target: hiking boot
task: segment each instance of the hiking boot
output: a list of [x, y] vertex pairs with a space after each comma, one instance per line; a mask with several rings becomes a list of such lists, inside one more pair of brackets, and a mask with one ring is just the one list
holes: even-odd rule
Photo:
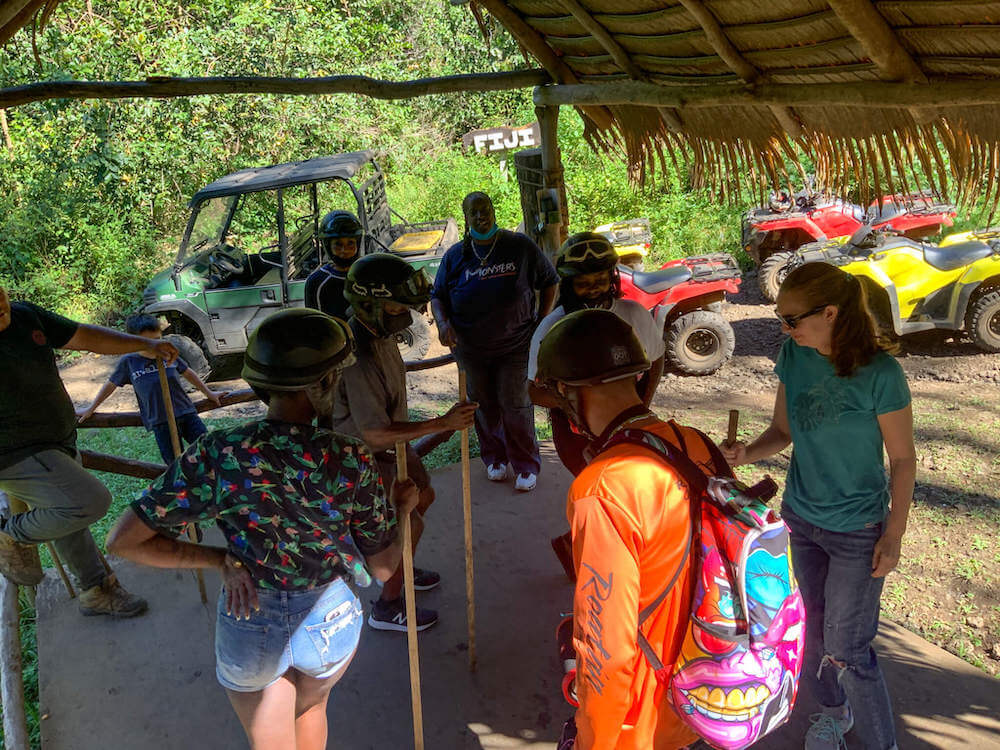
[[568, 533], [551, 539], [550, 543], [558, 559], [561, 564], [568, 579], [572, 582], [576, 583], [576, 574], [573, 560], [571, 534]]
[[437, 572], [414, 567], [414, 589], [417, 591], [427, 591], [437, 587], [440, 583], [441, 577]]
[[837, 707], [824, 707], [823, 712], [810, 715], [811, 726], [806, 735], [805, 742], [805, 750], [839, 750], [847, 747], [844, 735], [853, 727], [854, 721], [853, 715], [848, 704]]
[[[407, 619], [403, 596], [391, 601], [377, 600], [372, 603], [372, 608], [368, 618], [368, 624], [375, 629], [403, 632], [407, 632]], [[438, 620], [437, 611], [417, 607], [416, 612], [416, 631], [420, 632], [433, 626]]]
[[6, 533], [0, 532], [0, 573], [13, 583], [22, 586], [35, 586], [41, 582], [44, 576], [42, 569], [37, 545], [19, 543]]
[[85, 616], [106, 615], [115, 618], [127, 618], [136, 616], [146, 612], [148, 604], [145, 600], [126, 591], [117, 580], [115, 574], [109, 574], [101, 584], [80, 592], [79, 597], [80, 612]]
[[526, 492], [534, 489], [537, 483], [537, 478], [536, 474], [528, 472], [522, 472], [517, 477], [515, 481], [515, 489], [522, 492]]
[[506, 481], [508, 472], [506, 463], [496, 463], [488, 466], [487, 469], [487, 476], [490, 481], [497, 482]]

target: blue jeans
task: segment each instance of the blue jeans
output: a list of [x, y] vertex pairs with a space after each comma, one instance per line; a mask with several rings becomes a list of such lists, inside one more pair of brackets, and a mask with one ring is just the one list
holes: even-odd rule
[[239, 692], [262, 691], [292, 668], [316, 679], [325, 679], [341, 675], [353, 657], [359, 642], [363, 621], [362, 607], [356, 596], [341, 578], [330, 584], [308, 591], [277, 591], [256, 589], [261, 610], [252, 612], [248, 620], [238, 620], [225, 612], [225, 588], [221, 590], [218, 604], [215, 643], [217, 679], [224, 688]]
[[801, 679], [811, 687], [819, 703], [827, 708], [850, 704], [855, 719], [854, 733], [867, 750], [886, 750], [896, 743], [890, 697], [872, 643], [878, 631], [880, 597], [885, 578], [873, 578], [871, 564], [874, 546], [882, 534], [884, 523], [850, 532], [833, 532], [813, 525], [784, 508], [781, 515], [791, 531], [791, 548], [794, 568], [806, 609], [805, 652]]
[[527, 378], [527, 350], [497, 357], [470, 356], [460, 349], [455, 352], [459, 363], [466, 373], [468, 397], [479, 404], [475, 417], [475, 429], [480, 445], [481, 457], [485, 464], [512, 464], [515, 473], [540, 473], [540, 457], [534, 422], [534, 408], [529, 396]]
[[[190, 413], [176, 418], [179, 440], [180, 438], [182, 451], [186, 442], [189, 445], [194, 442], [202, 435], [206, 433], [207, 429], [197, 413]], [[152, 427], [152, 431], [156, 441], [162, 458], [167, 465], [171, 464], [175, 458], [168, 423], [161, 423]]]

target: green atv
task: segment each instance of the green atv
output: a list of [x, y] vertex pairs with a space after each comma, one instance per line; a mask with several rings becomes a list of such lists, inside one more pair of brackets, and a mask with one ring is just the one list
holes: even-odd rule
[[[241, 360], [250, 334], [263, 319], [278, 309], [303, 306], [306, 277], [321, 264], [318, 222], [331, 209], [346, 208], [357, 215], [365, 232], [360, 252], [393, 252], [433, 278], [445, 250], [460, 238], [455, 219], [415, 224], [404, 221], [387, 204], [384, 176], [371, 151], [361, 151], [239, 171], [218, 179], [197, 192], [190, 201], [191, 213], [172, 267], [157, 274], [144, 289], [142, 311], [167, 319], [169, 339], [177, 346], [186, 362], [203, 376], [218, 378], [230, 375]], [[414, 315], [414, 324], [397, 336], [404, 360], [420, 360], [427, 352], [431, 339], [427, 317]]]

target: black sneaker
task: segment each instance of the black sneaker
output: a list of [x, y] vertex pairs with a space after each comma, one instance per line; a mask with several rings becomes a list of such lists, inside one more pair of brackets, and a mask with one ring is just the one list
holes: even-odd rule
[[[373, 602], [371, 611], [368, 618], [368, 624], [374, 629], [407, 632], [407, 618], [403, 597], [399, 597], [395, 600], [389, 601], [379, 599]], [[416, 612], [417, 625], [415, 631], [420, 632], [433, 626], [438, 620], [437, 611], [417, 607]]]
[[436, 572], [414, 567], [414, 589], [417, 591], [427, 591], [435, 588], [440, 584], [441, 576]]

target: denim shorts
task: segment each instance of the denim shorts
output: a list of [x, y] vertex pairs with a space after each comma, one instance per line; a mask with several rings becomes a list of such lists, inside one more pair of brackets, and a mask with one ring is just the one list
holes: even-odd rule
[[225, 612], [225, 589], [221, 591], [218, 604], [215, 645], [217, 679], [224, 688], [239, 692], [261, 691], [276, 681], [291, 668], [320, 680], [331, 677], [349, 663], [357, 647], [363, 623], [362, 607], [357, 597], [342, 579], [326, 586], [306, 591], [283, 591], [257, 590], [260, 611], [251, 613], [249, 620], [238, 620]]

